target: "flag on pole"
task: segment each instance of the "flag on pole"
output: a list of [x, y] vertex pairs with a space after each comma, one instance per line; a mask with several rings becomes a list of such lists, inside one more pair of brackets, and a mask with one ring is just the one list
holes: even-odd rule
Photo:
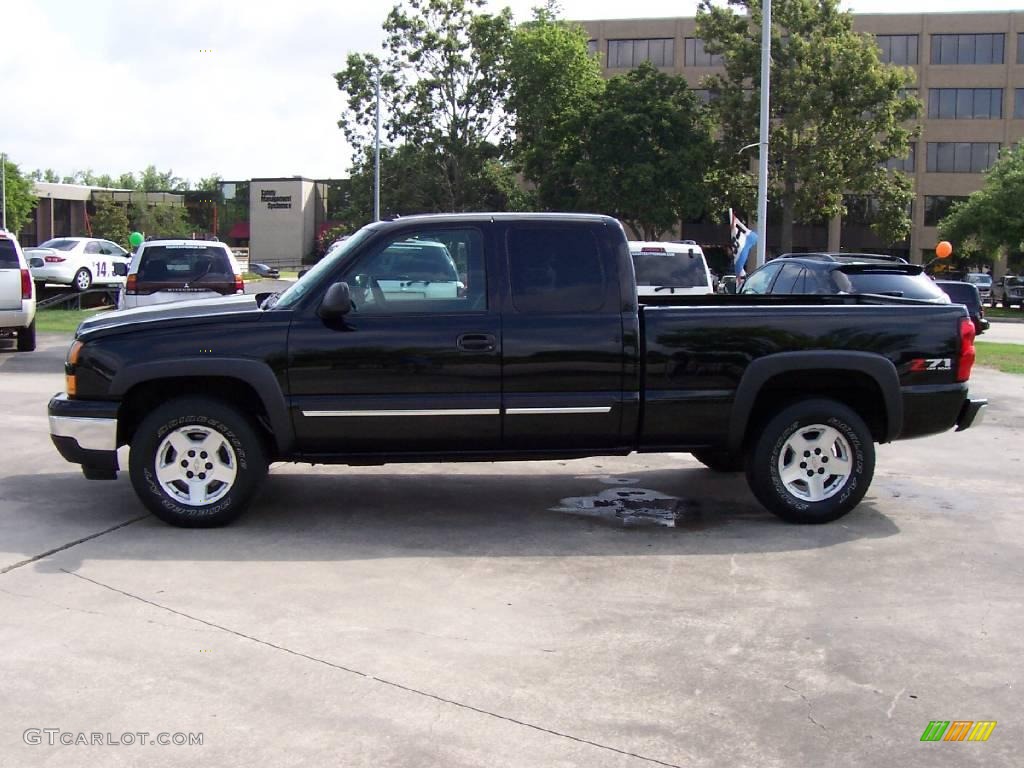
[[744, 267], [750, 252], [758, 241], [757, 233], [749, 228], [740, 220], [735, 215], [732, 209], [729, 209], [730, 223], [731, 243], [735, 261], [735, 275], [740, 276], [745, 274]]

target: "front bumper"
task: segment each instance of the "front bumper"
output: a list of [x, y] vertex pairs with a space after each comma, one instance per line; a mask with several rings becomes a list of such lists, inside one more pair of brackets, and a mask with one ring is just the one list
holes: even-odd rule
[[976, 424], [981, 424], [984, 418], [984, 410], [988, 404], [987, 399], [967, 399], [963, 404], [956, 422], [956, 431], [962, 431]]
[[70, 400], [65, 393], [52, 397], [48, 405], [48, 411], [51, 439], [62, 457], [69, 462], [80, 464], [87, 479], [115, 479], [119, 468], [117, 458], [117, 420], [118, 402]]

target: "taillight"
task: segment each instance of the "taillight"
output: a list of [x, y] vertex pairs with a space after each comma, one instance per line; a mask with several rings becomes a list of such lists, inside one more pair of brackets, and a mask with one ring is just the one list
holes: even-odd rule
[[137, 274], [132, 274], [127, 277], [125, 285], [125, 293], [127, 294], [134, 295], [137, 290]]
[[956, 382], [965, 382], [969, 379], [976, 356], [974, 344], [975, 334], [974, 322], [968, 317], [962, 317], [960, 321], [959, 329], [960, 341], [960, 354], [957, 367]]
[[241, 275], [236, 273], [234, 276], [234, 283], [235, 293], [238, 294], [244, 293], [244, 283], [243, 279]]
[[33, 286], [31, 274], [28, 269], [20, 269], [21, 281], [21, 298], [24, 300], [28, 300], [32, 298], [32, 294]]
[[60, 263], [66, 260], [64, 257], [54, 256], [46, 256], [43, 260], [47, 263]]

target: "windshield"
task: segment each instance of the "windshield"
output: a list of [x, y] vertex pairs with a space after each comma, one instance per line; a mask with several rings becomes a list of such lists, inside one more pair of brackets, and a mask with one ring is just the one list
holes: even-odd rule
[[678, 253], [636, 252], [632, 254], [635, 267], [637, 286], [667, 286], [683, 288], [705, 287], [709, 284], [702, 255], [698, 252]]
[[1017, 286], [1024, 285], [1024, 278], [1020, 277], [1008, 277], [1006, 280], [1006, 285], [1011, 286]]
[[967, 276], [967, 282], [977, 285], [992, 285], [992, 278], [990, 275], [977, 273], [972, 273]]
[[291, 307], [299, 301], [315, 286], [319, 283], [323, 276], [330, 273], [335, 266], [345, 259], [350, 252], [366, 239], [378, 228], [372, 224], [364, 227], [325, 256], [300, 279], [283, 292], [273, 305], [274, 309]]
[[43, 243], [37, 247], [44, 248], [49, 248], [62, 251], [71, 251], [79, 241], [61, 238], [59, 239], [52, 239]]

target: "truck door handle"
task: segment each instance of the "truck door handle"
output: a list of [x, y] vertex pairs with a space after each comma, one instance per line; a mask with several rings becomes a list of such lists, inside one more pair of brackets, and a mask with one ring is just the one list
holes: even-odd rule
[[471, 352], [488, 351], [493, 351], [496, 346], [496, 338], [494, 335], [481, 333], [467, 333], [458, 337], [457, 346], [461, 351]]

